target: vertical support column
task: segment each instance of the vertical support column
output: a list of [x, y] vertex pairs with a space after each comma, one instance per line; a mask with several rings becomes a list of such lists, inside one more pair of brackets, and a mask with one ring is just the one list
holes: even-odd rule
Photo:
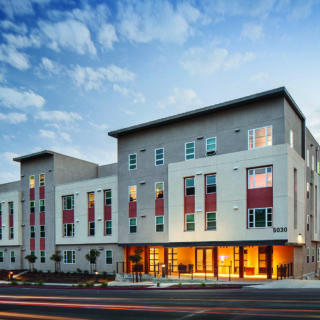
[[244, 278], [244, 248], [243, 246], [239, 246], [239, 277], [240, 279]]
[[145, 246], [144, 248], [145, 258], [144, 256], [145, 265], [145, 269], [144, 267], [145, 273], [146, 274], [148, 274], [149, 269], [148, 267], [148, 263], [149, 253], [148, 246]]
[[218, 277], [218, 247], [213, 247], [213, 256], [214, 272], [214, 277]]
[[267, 246], [266, 251], [267, 267], [267, 279], [272, 279], [272, 253], [273, 249], [272, 246]]
[[125, 251], [125, 273], [130, 273], [129, 262], [130, 264], [129, 259], [129, 247], [124, 247]]

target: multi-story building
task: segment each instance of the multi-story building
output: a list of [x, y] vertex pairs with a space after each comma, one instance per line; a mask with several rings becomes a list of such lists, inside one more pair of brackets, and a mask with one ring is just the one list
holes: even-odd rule
[[98, 271], [114, 272], [123, 264], [125, 273], [133, 269], [128, 257], [137, 248], [143, 249], [143, 273], [159, 272], [159, 265], [174, 274], [181, 264], [196, 273], [232, 274], [241, 277], [275, 277], [279, 265], [292, 263], [294, 276], [316, 273], [320, 259], [319, 208], [319, 145], [305, 126], [305, 117], [284, 87], [134, 126], [108, 133], [118, 141], [118, 164], [102, 166], [47, 151], [16, 158], [21, 164], [21, 181], [0, 185], [0, 237], [0, 269], [26, 268], [27, 264], [23, 257], [31, 252], [38, 257], [36, 268], [46, 270], [54, 268], [49, 258], [56, 249], [63, 253], [63, 270], [90, 269], [85, 257], [92, 247], [102, 251], [97, 263]]

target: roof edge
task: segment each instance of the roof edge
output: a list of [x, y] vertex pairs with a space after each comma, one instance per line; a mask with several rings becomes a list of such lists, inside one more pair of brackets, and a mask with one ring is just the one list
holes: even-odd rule
[[13, 161], [20, 162], [31, 159], [47, 155], [54, 155], [54, 152], [49, 150], [42, 150], [42, 151], [25, 155], [18, 157], [13, 158]]

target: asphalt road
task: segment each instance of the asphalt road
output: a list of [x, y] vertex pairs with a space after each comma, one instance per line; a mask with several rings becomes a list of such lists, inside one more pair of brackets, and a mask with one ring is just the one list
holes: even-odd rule
[[228, 289], [174, 290], [107, 290], [24, 288], [0, 287], [0, 319], [40, 319], [47, 320], [114, 319], [184, 319], [188, 320], [199, 319], [302, 319], [313, 319], [320, 318], [320, 290], [315, 289], [283, 290]]

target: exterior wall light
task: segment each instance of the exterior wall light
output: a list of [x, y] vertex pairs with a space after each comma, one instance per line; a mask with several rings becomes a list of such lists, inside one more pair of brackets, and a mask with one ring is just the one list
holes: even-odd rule
[[297, 242], [301, 244], [302, 242], [303, 244], [303, 240], [302, 235], [300, 232], [297, 237]]

